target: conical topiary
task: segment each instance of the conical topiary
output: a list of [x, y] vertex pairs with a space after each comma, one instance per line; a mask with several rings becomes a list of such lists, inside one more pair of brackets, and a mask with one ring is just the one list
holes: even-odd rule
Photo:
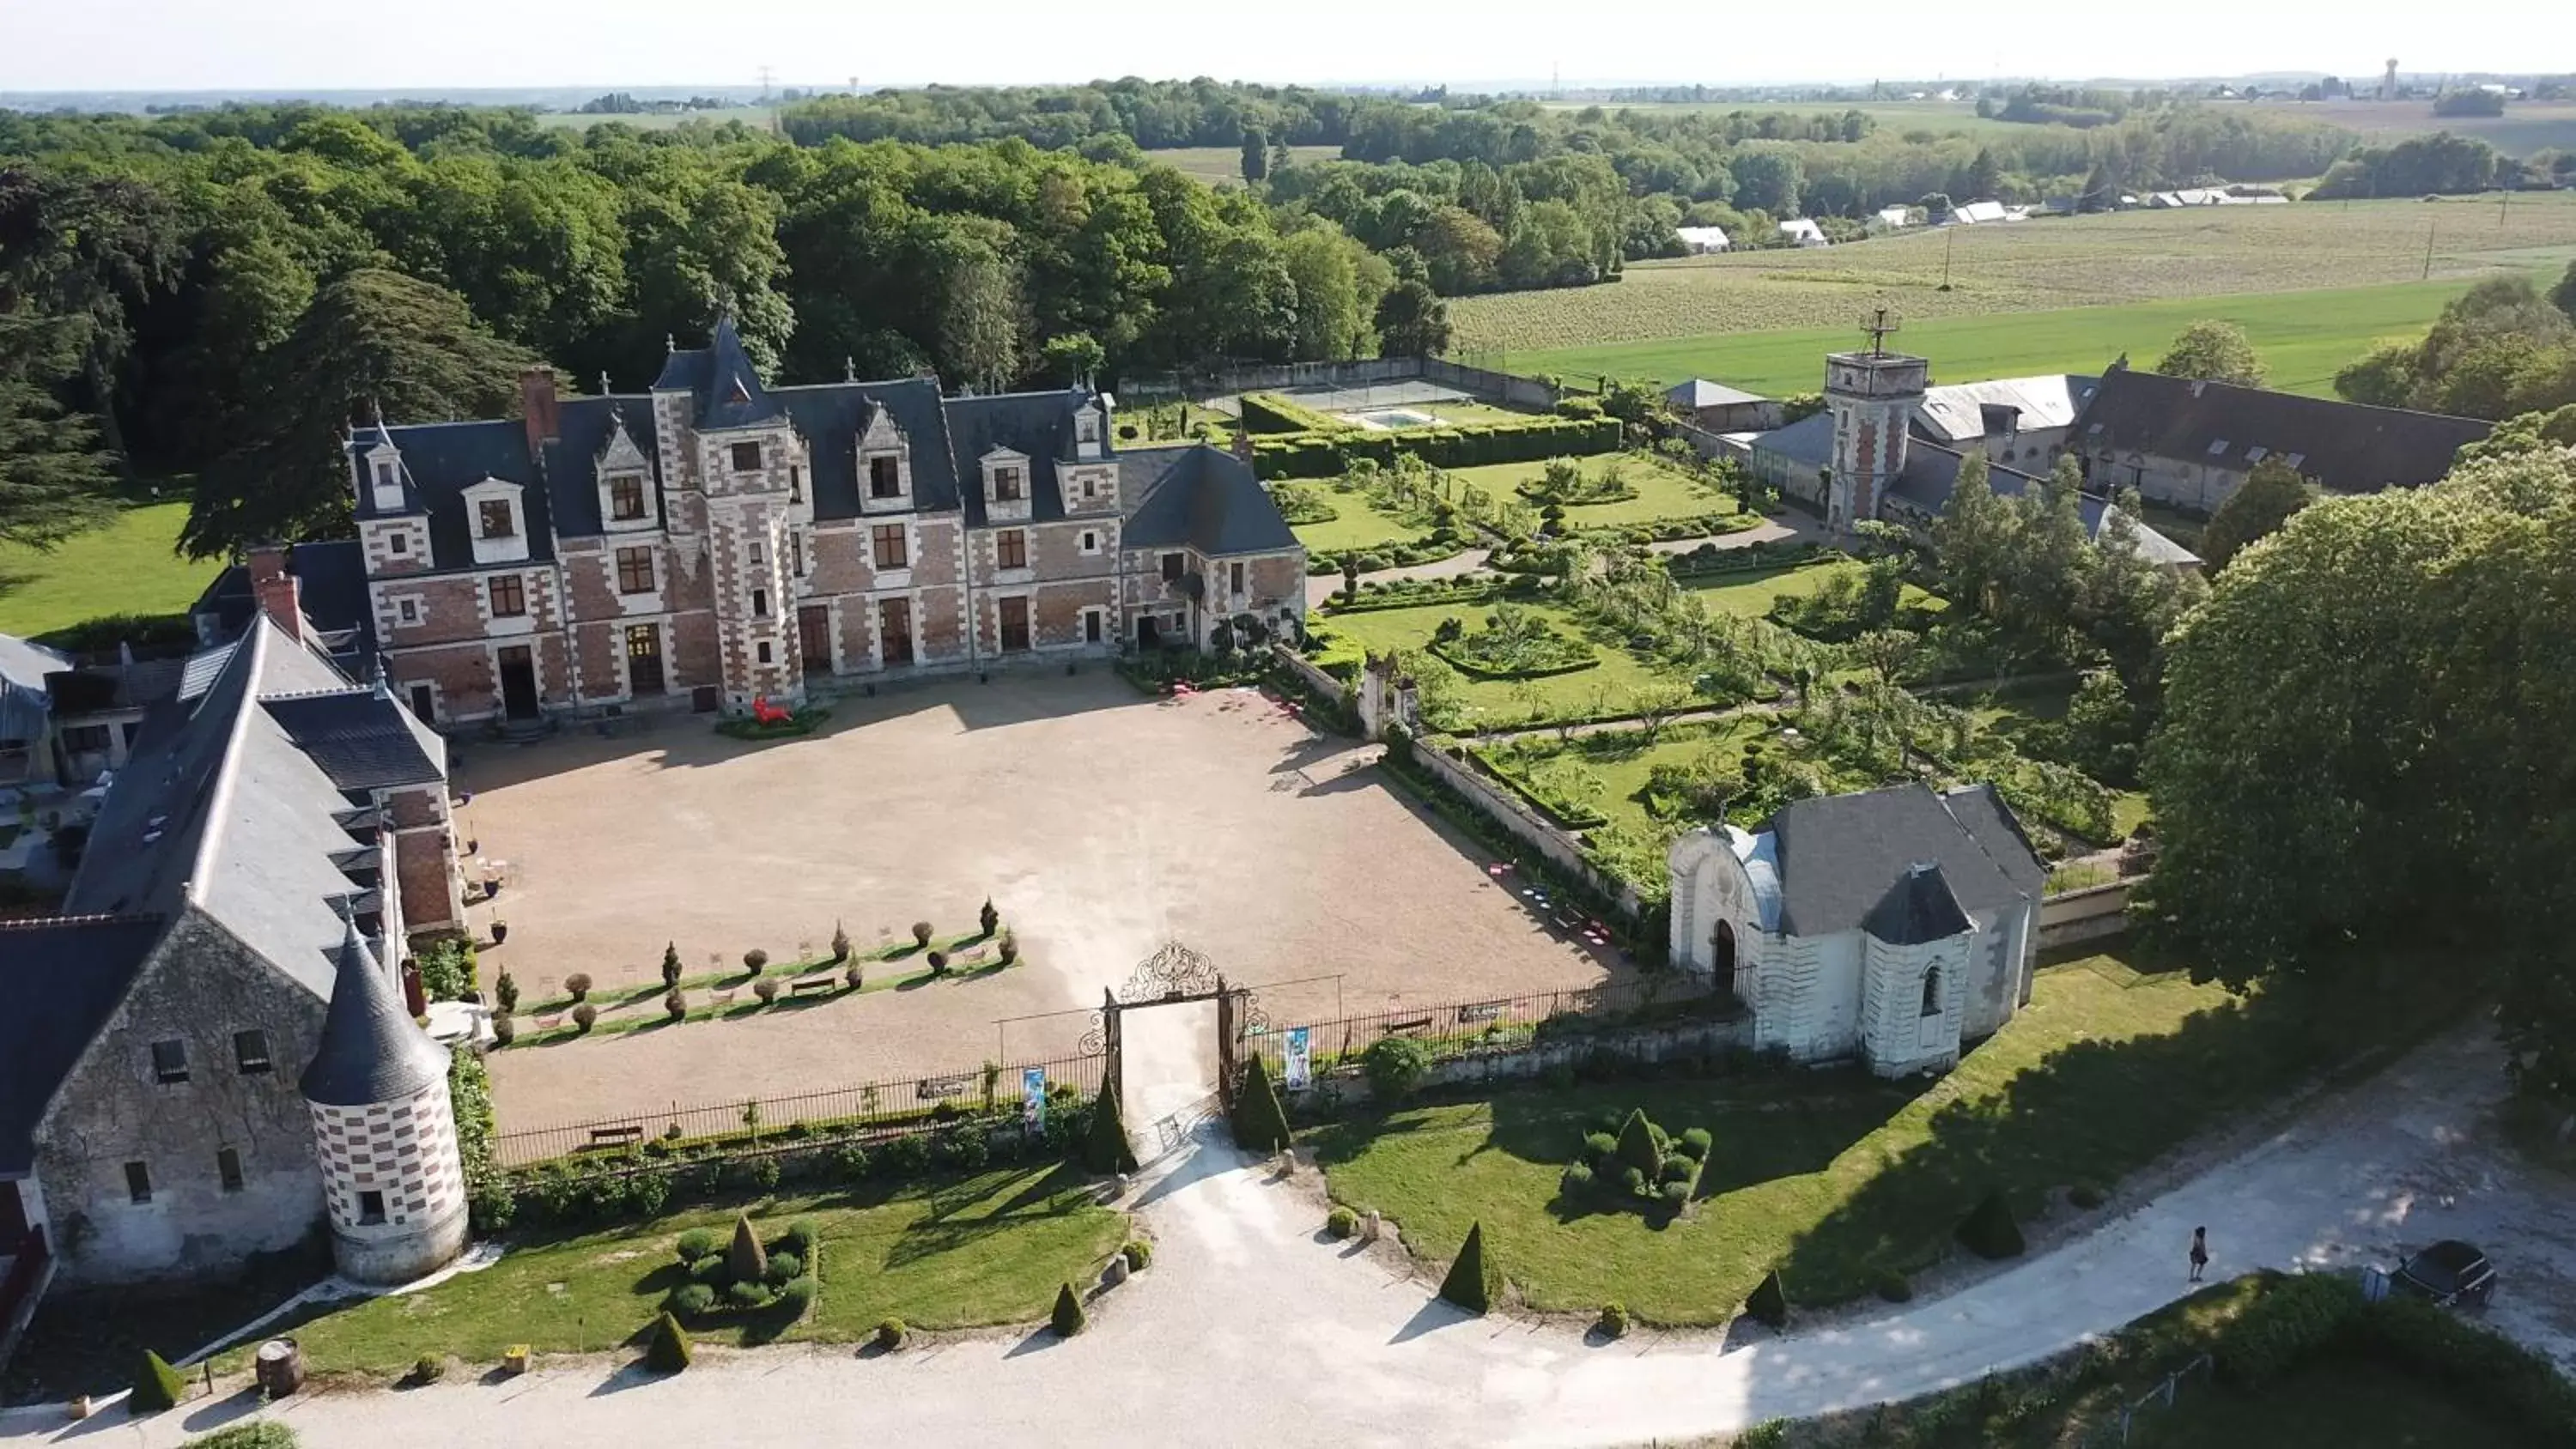
[[1620, 1128], [1617, 1145], [1617, 1157], [1622, 1166], [1638, 1168], [1651, 1183], [1660, 1171], [1664, 1154], [1654, 1127], [1641, 1109], [1633, 1109]]
[[746, 1215], [740, 1215], [727, 1255], [727, 1269], [731, 1282], [760, 1284], [766, 1277], [768, 1262], [766, 1250]]
[[158, 1412], [174, 1408], [185, 1391], [183, 1375], [155, 1352], [146, 1348], [139, 1359], [129, 1401], [129, 1409], [134, 1412]]
[[1094, 1105], [1082, 1155], [1086, 1167], [1095, 1173], [1104, 1174], [1135, 1171], [1137, 1164], [1125, 1134], [1115, 1083], [1105, 1083]]
[[1287, 1146], [1290, 1134], [1284, 1108], [1263, 1057], [1255, 1053], [1246, 1066], [1237, 1102], [1234, 1126], [1238, 1144], [1247, 1149], [1262, 1152], [1275, 1152]]
[[1784, 1327], [1787, 1321], [1789, 1306], [1780, 1274], [1775, 1270], [1766, 1276], [1747, 1299], [1744, 1310], [1747, 1315], [1776, 1330]]
[[671, 1374], [681, 1372], [690, 1366], [692, 1359], [691, 1341], [672, 1313], [664, 1311], [656, 1317], [647, 1340], [643, 1362], [646, 1367], [657, 1373]]
[[1441, 1283], [1438, 1297], [1477, 1314], [1489, 1312], [1496, 1292], [1498, 1276], [1489, 1261], [1483, 1245], [1480, 1220], [1473, 1223], [1459, 1252]]
[[661, 976], [667, 988], [676, 988], [683, 975], [682, 964], [674, 941], [666, 943], [666, 949], [660, 964]]
[[1060, 1284], [1059, 1293], [1052, 1309], [1050, 1321], [1054, 1332], [1060, 1337], [1068, 1338], [1082, 1332], [1087, 1325], [1087, 1314], [1080, 1297], [1070, 1282]]
[[1958, 1228], [1956, 1236], [1962, 1244], [1980, 1256], [1992, 1260], [2020, 1256], [2025, 1250], [2025, 1241], [2009, 1206], [2001, 1191], [1997, 1189], [1980, 1202]]

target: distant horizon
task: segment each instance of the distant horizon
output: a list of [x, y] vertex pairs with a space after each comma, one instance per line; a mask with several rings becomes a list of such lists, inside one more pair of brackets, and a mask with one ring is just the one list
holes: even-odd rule
[[[1366, 0], [1307, 0], [1291, 15], [1236, 16], [1179, 0], [1127, 0], [1075, 18], [1053, 0], [978, 0], [953, 10], [849, 6], [836, 0], [737, 0], [718, 14], [688, 0], [626, 0], [607, 25], [592, 12], [481, 0], [454, 0], [394, 37], [377, 35], [327, 0], [251, 0], [221, 8], [177, 0], [90, 0], [51, 7], [21, 0], [0, 63], [0, 96], [227, 94], [285, 97], [348, 93], [739, 87], [761, 83], [820, 89], [1068, 84], [1132, 74], [1176, 79], [1224, 73], [1259, 83], [1372, 88], [1447, 84], [1458, 90], [1602, 89], [1683, 84], [1741, 88], [1868, 84], [1874, 78], [2083, 77], [2108, 71], [2199, 79], [2214, 69], [2242, 75], [2376, 76], [2392, 54], [2408, 75], [2576, 73], [2576, 26], [2537, 26], [2525, 0], [2455, 0], [2435, 14], [2392, 0], [2283, 0], [2252, 7], [2235, 0], [2167, 0], [2153, 28], [2111, 44], [2041, 0], [1980, 0], [1928, 26], [1919, 7], [1901, 0], [1847, 0], [1827, 27], [1803, 12], [1657, 14], [1626, 24], [1553, 24], [1533, 33], [1505, 7], [1440, 0], [1394, 9]], [[1703, 73], [1676, 80], [1639, 76], [1646, 69]], [[578, 71], [625, 80], [555, 79]]]

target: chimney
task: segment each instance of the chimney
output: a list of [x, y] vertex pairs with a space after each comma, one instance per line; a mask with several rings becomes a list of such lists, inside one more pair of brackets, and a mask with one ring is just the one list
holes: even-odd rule
[[304, 638], [304, 623], [300, 605], [300, 584], [286, 569], [286, 550], [279, 545], [263, 545], [247, 551], [246, 566], [254, 598], [260, 608], [289, 636], [300, 641]]
[[540, 454], [544, 445], [559, 438], [559, 414], [554, 375], [549, 367], [531, 367], [523, 371], [520, 378], [524, 419], [531, 455]]

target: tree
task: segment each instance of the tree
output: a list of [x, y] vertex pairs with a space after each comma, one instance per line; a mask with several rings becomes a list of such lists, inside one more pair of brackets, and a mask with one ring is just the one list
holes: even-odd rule
[[1093, 1105], [1084, 1141], [1083, 1158], [1085, 1166], [1095, 1174], [1106, 1175], [1135, 1171], [1137, 1164], [1124, 1129], [1115, 1082], [1105, 1082]]
[[1651, 746], [1674, 716], [1691, 707], [1697, 698], [1688, 688], [1668, 682], [1650, 682], [1632, 691], [1628, 706], [1638, 719], [1645, 739]]
[[1268, 148], [1263, 131], [1257, 126], [1246, 126], [1243, 130], [1240, 143], [1240, 172], [1247, 185], [1258, 185], [1267, 178], [1270, 168]]
[[1919, 637], [1903, 630], [1881, 628], [1862, 633], [1852, 644], [1854, 654], [1875, 673], [1882, 685], [1894, 686], [1907, 665], [1921, 649]]
[[2017, 545], [2017, 519], [2012, 509], [1992, 492], [1990, 463], [1982, 451], [1971, 451], [1962, 462], [1951, 493], [1940, 515], [1931, 526], [1932, 549], [1943, 594], [1991, 617]]
[[2153, 370], [2165, 375], [2196, 380], [2224, 382], [2247, 387], [2262, 387], [2266, 370], [2240, 327], [2222, 321], [2202, 320], [2185, 327]]
[[1450, 345], [1451, 331], [1444, 304], [1430, 286], [1420, 281], [1397, 282], [1380, 300], [1376, 320], [1383, 355], [1398, 357], [1434, 357], [1446, 351]]
[[1615, 1158], [1622, 1167], [1635, 1169], [1651, 1184], [1660, 1170], [1665, 1153], [1663, 1139], [1641, 1108], [1636, 1108], [1624, 1120], [1616, 1139]]
[[651, 1371], [664, 1374], [674, 1374], [686, 1370], [692, 1363], [693, 1349], [690, 1339], [673, 1314], [666, 1310], [656, 1316], [645, 1346], [644, 1364]]
[[532, 354], [490, 335], [453, 292], [393, 272], [361, 268], [325, 285], [287, 338], [260, 359], [252, 388], [261, 429], [247, 444], [210, 465], [201, 476], [180, 544], [194, 558], [214, 557], [262, 542], [329, 536], [347, 531], [353, 501], [344, 450], [347, 429], [378, 411], [388, 423], [509, 415], [517, 410], [521, 372], [544, 364]]
[[1441, 1299], [1479, 1315], [1489, 1312], [1499, 1289], [1499, 1272], [1489, 1260], [1482, 1237], [1481, 1220], [1473, 1221], [1458, 1254], [1447, 1271], [1437, 1293]]
[[75, 338], [88, 409], [96, 418], [107, 449], [121, 460], [126, 450], [118, 414], [116, 373], [133, 345], [135, 314], [179, 283], [188, 258], [183, 215], [167, 194], [150, 183], [115, 175], [80, 176], [19, 166], [0, 167], [0, 312], [24, 306], [43, 314], [87, 319]]
[[1238, 1144], [1248, 1149], [1261, 1152], [1275, 1152], [1287, 1147], [1290, 1134], [1285, 1112], [1264, 1057], [1255, 1052], [1245, 1067], [1234, 1122]]
[[2076, 763], [2088, 774], [2106, 784], [2121, 788], [2135, 781], [2139, 746], [2136, 710], [2132, 707], [2127, 687], [2116, 672], [2108, 670], [2087, 670], [2067, 708], [2064, 727]]
[[2562, 276], [2549, 293], [2549, 301], [2572, 322], [2576, 324], [2576, 262], [2571, 262]]
[[81, 367], [83, 320], [72, 318], [44, 318], [21, 312], [0, 314], [0, 541], [45, 549], [68, 536], [106, 521], [114, 512], [108, 489], [113, 458], [100, 446], [92, 419], [63, 409], [52, 394], [52, 384]]
[[2211, 575], [2222, 571], [2241, 549], [2276, 532], [2291, 516], [2315, 500], [2318, 491], [2277, 455], [2258, 463], [2244, 482], [2220, 504], [2201, 534], [2198, 551]]
[[1087, 1313], [1080, 1297], [1070, 1282], [1062, 1282], [1050, 1314], [1050, 1326], [1059, 1338], [1069, 1338], [1082, 1332], [1087, 1326]]
[[185, 1381], [178, 1371], [155, 1351], [145, 1348], [138, 1361], [129, 1399], [130, 1410], [137, 1412], [159, 1412], [171, 1409], [185, 1396]]
[[1089, 385], [1106, 362], [1106, 353], [1100, 342], [1088, 333], [1075, 332], [1056, 335], [1047, 339], [1040, 349], [1040, 370], [1047, 381], [1069, 385]]

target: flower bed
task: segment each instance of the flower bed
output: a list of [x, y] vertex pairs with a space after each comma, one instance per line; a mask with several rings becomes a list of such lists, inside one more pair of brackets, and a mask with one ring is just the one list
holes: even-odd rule
[[1509, 594], [1535, 596], [1538, 590], [1535, 580], [1525, 578], [1499, 579], [1488, 576], [1467, 575], [1452, 578], [1364, 581], [1356, 598], [1337, 591], [1321, 608], [1326, 615], [1445, 604], [1488, 604]]
[[766, 722], [747, 717], [722, 719], [715, 727], [718, 733], [731, 738], [759, 741], [799, 737], [811, 734], [828, 720], [831, 711], [821, 706], [809, 706], [793, 712], [786, 720]]
[[1722, 535], [1753, 529], [1765, 522], [1759, 515], [1730, 511], [1656, 520], [1646, 523], [1573, 530], [1568, 536], [1595, 543], [1609, 542], [1650, 543]]
[[1427, 651], [1472, 678], [1492, 680], [1539, 679], [1569, 674], [1598, 667], [1599, 657], [1592, 645], [1551, 632], [1545, 638], [1525, 644], [1497, 643], [1491, 629], [1448, 639], [1434, 637]]

